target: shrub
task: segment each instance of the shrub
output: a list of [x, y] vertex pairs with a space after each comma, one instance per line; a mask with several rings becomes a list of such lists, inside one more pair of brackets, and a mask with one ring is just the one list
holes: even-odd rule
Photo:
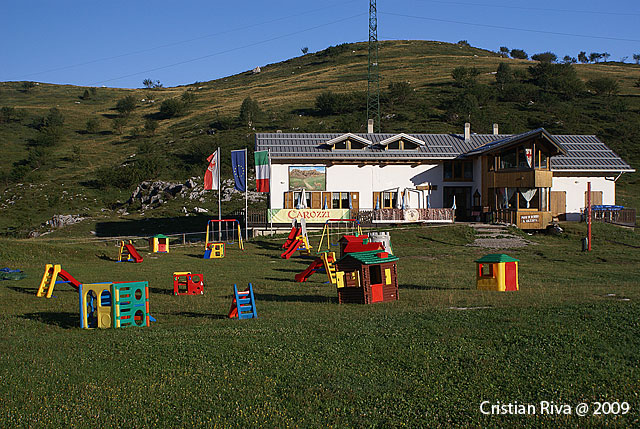
[[244, 99], [240, 108], [239, 116], [240, 122], [250, 125], [260, 118], [262, 114], [260, 107], [257, 101], [252, 99], [250, 96]]
[[549, 63], [553, 63], [557, 61], [557, 55], [551, 52], [544, 52], [542, 53], [534, 54], [531, 58], [532, 60], [542, 62]]
[[195, 92], [186, 90], [181, 96], [181, 100], [185, 105], [189, 105], [195, 101], [196, 97], [196, 96]]
[[137, 101], [136, 97], [132, 95], [129, 95], [117, 101], [116, 109], [120, 114], [124, 116], [128, 116], [134, 111], [136, 107]]
[[595, 92], [596, 95], [603, 96], [603, 95], [610, 96], [618, 93], [620, 89], [620, 85], [615, 79], [607, 77], [601, 77], [597, 78], [591, 79], [587, 82], [587, 87]]
[[123, 133], [128, 121], [126, 117], [118, 117], [113, 120], [112, 126], [115, 132], [120, 135]]
[[408, 82], [390, 82], [388, 86], [389, 97], [390, 103], [405, 103], [413, 94], [413, 90]]
[[528, 55], [524, 50], [520, 49], [512, 49], [511, 52], [511, 57], [515, 59], [528, 59]]
[[150, 118], [147, 118], [145, 122], [144, 128], [150, 135], [154, 135], [158, 127], [158, 123], [154, 120]]
[[86, 132], [89, 134], [94, 134], [98, 133], [100, 124], [97, 118], [91, 118], [86, 121]]
[[174, 98], [173, 99], [169, 99], [162, 102], [160, 109], [160, 113], [162, 117], [167, 118], [175, 117], [183, 115], [186, 110], [186, 106], [184, 102], [178, 99]]
[[468, 88], [475, 85], [477, 77], [480, 73], [479, 70], [474, 67], [469, 68], [462, 66], [454, 68], [451, 74], [455, 82], [456, 86], [464, 88]]

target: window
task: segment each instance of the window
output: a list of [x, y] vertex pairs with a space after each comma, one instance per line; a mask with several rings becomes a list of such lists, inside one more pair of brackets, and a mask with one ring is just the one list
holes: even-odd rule
[[348, 150], [355, 149], [353, 150], [362, 149], [368, 146], [367, 145], [362, 143], [363, 142], [356, 141], [352, 141], [348, 139], [343, 141], [335, 143], [333, 146], [333, 149], [338, 150]]
[[524, 169], [529, 168], [530, 168], [527, 159], [527, 150], [524, 148], [520, 148], [518, 151], [518, 168]]
[[[303, 201], [301, 201], [302, 193], [302, 191], [294, 191], [293, 194], [294, 195], [293, 200], [294, 207], [292, 208], [297, 208], [300, 206]], [[311, 208], [312, 206], [312, 192], [306, 192], [305, 190], [305, 201], [304, 201], [306, 208]]]
[[545, 169], [549, 168], [548, 167], [548, 159], [547, 155], [543, 152], [542, 151], [538, 151], [538, 168]]
[[507, 169], [516, 168], [517, 153], [517, 149], [513, 149], [503, 153], [500, 157], [500, 169]]
[[387, 144], [386, 149], [391, 150], [414, 150], [418, 149], [418, 145], [416, 143], [400, 139], [395, 141], [394, 141]]
[[487, 264], [479, 264], [479, 274], [481, 278], [492, 278], [494, 277], [493, 268], [493, 264], [489, 263]]
[[383, 283], [382, 276], [382, 269], [380, 265], [371, 265], [373, 266], [369, 266], [369, 270], [370, 282], [371, 285], [379, 285]]
[[444, 180], [455, 181], [473, 181], [473, 161], [446, 161], [443, 166], [444, 174]]
[[395, 206], [398, 196], [398, 192], [396, 191], [393, 191], [389, 192], [383, 192], [382, 199], [382, 207], [380, 208], [395, 208]]
[[527, 202], [523, 195], [521, 191], [526, 191], [526, 189], [518, 189], [519, 207], [520, 210], [539, 210], [540, 204], [540, 194], [538, 191], [529, 202], [529, 207], [527, 207]]
[[350, 204], [351, 192], [332, 192], [332, 209], [350, 209]]

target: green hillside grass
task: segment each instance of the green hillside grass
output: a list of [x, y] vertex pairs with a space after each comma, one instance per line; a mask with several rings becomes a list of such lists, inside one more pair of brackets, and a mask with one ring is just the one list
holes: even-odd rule
[[[0, 165], [4, 186], [0, 201], [0, 233], [23, 236], [54, 214], [78, 213], [90, 216], [118, 216], [112, 211], [128, 198], [131, 189], [114, 186], [100, 188], [96, 186], [97, 174], [125, 163], [145, 162], [152, 167], [144, 172], [146, 179], [181, 180], [203, 173], [205, 166], [204, 157], [220, 145], [223, 149], [223, 176], [230, 175], [229, 149], [253, 148], [253, 133], [262, 131], [335, 132], [361, 132], [366, 130], [364, 94], [366, 90], [367, 44], [343, 44], [262, 68], [259, 74], [247, 72], [208, 82], [198, 82], [180, 87], [149, 90], [98, 88], [88, 101], [81, 98], [86, 88], [68, 85], [39, 84], [27, 92], [20, 82], [0, 82], [0, 107], [15, 108], [15, 116], [0, 125]], [[535, 62], [502, 58], [496, 53], [471, 47], [439, 42], [417, 41], [381, 42], [380, 49], [381, 88], [383, 92], [382, 130], [397, 132], [461, 132], [468, 117], [451, 114], [450, 101], [460, 94], [450, 74], [456, 66], [475, 67], [481, 72], [477, 81], [491, 89], [498, 64], [504, 62], [523, 73]], [[501, 132], [514, 133], [541, 126], [553, 133], [596, 134], [636, 168], [640, 165], [640, 89], [634, 85], [640, 78], [640, 66], [629, 64], [608, 63], [574, 65], [581, 81], [607, 75], [620, 83], [619, 95], [601, 98], [585, 92], [571, 100], [550, 99], [532, 104], [491, 100], [483, 104], [471, 117], [472, 132], [490, 132], [492, 123], [499, 123]], [[54, 147], [41, 149], [33, 145], [39, 133], [34, 124], [54, 106], [65, 116], [62, 141]], [[315, 97], [327, 91], [348, 96], [355, 101], [348, 112], [321, 116], [315, 108]], [[196, 96], [184, 115], [164, 120], [158, 113], [163, 101], [181, 96], [187, 90]], [[636, 175], [625, 175], [619, 182], [618, 203], [638, 208], [640, 186]], [[139, 101], [121, 135], [115, 132], [112, 125], [118, 113], [115, 109], [117, 101], [129, 94]], [[257, 101], [264, 113], [249, 126], [238, 119], [241, 103], [248, 96]], [[388, 97], [387, 86], [393, 82], [409, 82], [412, 92], [404, 102], [395, 102]], [[172, 202], [144, 216], [175, 215], [181, 207], [190, 202]], [[7, 175], [20, 164], [27, 164], [20, 179], [13, 180]], [[85, 133], [88, 119], [98, 120], [98, 133]], [[159, 126], [152, 136], [143, 130], [147, 120], [155, 121]], [[209, 208], [215, 207], [215, 196], [205, 203]], [[237, 205], [228, 203], [224, 211], [231, 211]]]
[[[424, 227], [392, 230], [391, 238], [398, 261], [399, 301], [369, 305], [337, 305], [336, 289], [318, 272], [303, 284], [292, 279], [312, 261], [297, 255], [288, 260], [279, 259], [283, 239], [253, 239], [243, 252], [228, 244], [225, 259], [202, 260], [202, 245], [172, 246], [170, 254], [150, 254], [145, 243], [135, 243], [144, 260], [142, 264], [114, 263], [118, 251], [114, 243], [84, 242], [78, 239], [0, 240], [0, 260], [26, 271], [27, 279], [0, 283], [0, 397], [0, 426], [5, 427], [90, 427], [97, 421], [107, 425], [155, 426], [244, 427], [540, 427], [637, 427], [640, 338], [639, 311], [640, 240], [638, 232], [603, 224], [594, 225], [593, 252], [580, 253], [580, 239], [586, 232], [585, 224], [568, 224], [565, 234], [527, 236], [534, 244], [508, 252], [519, 260], [520, 291], [509, 293], [475, 291], [475, 260], [489, 250], [467, 246], [475, 237], [468, 226]], [[149, 328], [86, 330], [79, 329], [78, 294], [67, 285], [57, 285], [51, 300], [34, 296], [46, 262], [58, 262], [81, 282], [149, 280], [151, 314], [158, 320]], [[574, 406], [581, 402], [628, 401], [631, 411], [625, 415], [575, 416], [484, 416], [479, 411], [481, 401], [532, 404], [547, 401]], [[243, 288], [249, 281], [255, 286], [258, 320], [227, 320], [234, 282]], [[173, 297], [171, 272], [185, 270], [205, 275], [205, 295]]]

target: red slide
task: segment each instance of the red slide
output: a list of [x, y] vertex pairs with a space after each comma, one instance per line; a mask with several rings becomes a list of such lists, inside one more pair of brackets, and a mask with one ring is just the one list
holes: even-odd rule
[[295, 226], [293, 226], [285, 242], [282, 246], [282, 248], [287, 249], [299, 234], [300, 236], [300, 228]]
[[321, 258], [316, 258], [304, 271], [300, 273], [295, 275], [295, 282], [305, 282], [312, 274], [316, 272], [317, 269], [324, 266], [324, 264]]
[[281, 258], [285, 259], [289, 259], [295, 252], [298, 248], [301, 243], [301, 241], [297, 240], [293, 240], [286, 250], [281, 254]]
[[78, 281], [66, 271], [61, 269], [59, 273], [58, 272], [58, 277], [62, 278], [63, 280], [67, 282], [78, 291], [80, 283], [79, 281]]
[[135, 263], [139, 263], [143, 262], [143, 258], [137, 251], [132, 244], [125, 244], [125, 247], [133, 259], [134, 259]]

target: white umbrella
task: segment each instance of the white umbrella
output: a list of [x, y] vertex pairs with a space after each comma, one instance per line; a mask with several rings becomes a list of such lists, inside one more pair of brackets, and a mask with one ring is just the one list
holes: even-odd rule
[[305, 209], [307, 208], [306, 203], [306, 198], [305, 189], [303, 188], [301, 195], [301, 197], [300, 208]]
[[456, 198], [454, 194], [453, 198], [453, 202], [452, 207], [453, 210], [456, 210], [457, 206], [456, 208]]

